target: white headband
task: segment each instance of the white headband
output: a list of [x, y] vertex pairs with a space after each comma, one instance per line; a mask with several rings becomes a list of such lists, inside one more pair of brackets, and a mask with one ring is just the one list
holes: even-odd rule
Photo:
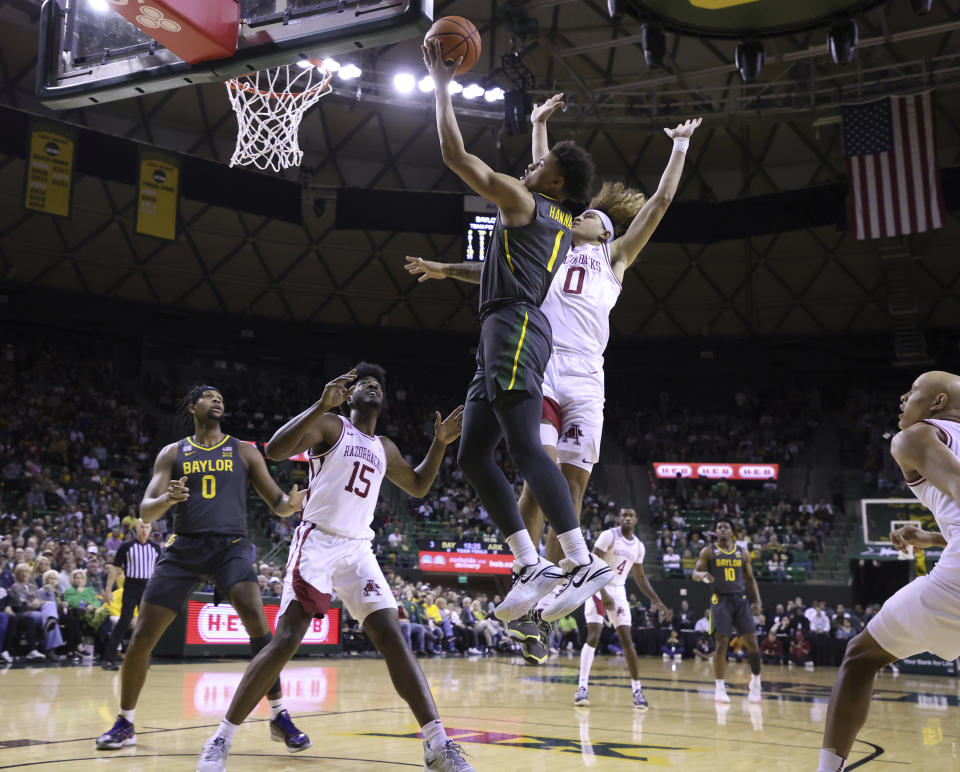
[[605, 230], [610, 234], [607, 240], [608, 243], [614, 239], [614, 230], [612, 222], [607, 214], [597, 209], [587, 209], [581, 214], [593, 213], [597, 215], [603, 225]]

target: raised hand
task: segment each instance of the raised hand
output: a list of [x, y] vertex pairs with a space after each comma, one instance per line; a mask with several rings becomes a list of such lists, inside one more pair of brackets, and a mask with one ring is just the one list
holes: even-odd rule
[[689, 119], [672, 129], [668, 128], [664, 128], [665, 133], [672, 139], [683, 137], [687, 138], [691, 137], [694, 132], [702, 123], [702, 117], [698, 117], [693, 119]]
[[440, 40], [434, 39], [423, 43], [421, 47], [424, 63], [433, 81], [435, 90], [441, 94], [441, 88], [447, 86], [453, 79], [458, 68], [463, 61], [463, 55], [450, 64], [445, 63], [441, 54]]
[[898, 550], [908, 555], [910, 546], [923, 547], [927, 546], [927, 541], [926, 532], [917, 526], [909, 524], [896, 529], [890, 533], [890, 540], [892, 545]]
[[429, 279], [442, 279], [447, 278], [443, 270], [443, 263], [432, 261], [427, 261], [422, 258], [408, 255], [406, 258], [407, 262], [404, 267], [406, 271], [412, 275], [419, 277], [417, 282], [421, 283]]
[[326, 384], [322, 392], [321, 401], [330, 409], [338, 406], [344, 402], [351, 394], [355, 386], [351, 386], [351, 383], [356, 380], [357, 374], [356, 369], [352, 370], [332, 380]]
[[531, 123], [545, 123], [549, 118], [554, 113], [563, 106], [564, 93], [560, 92], [550, 97], [541, 104], [534, 104], [531, 114]]
[[447, 445], [451, 443], [460, 436], [462, 428], [462, 419], [464, 408], [462, 404], [454, 409], [451, 414], [441, 420], [441, 414], [437, 410], [435, 414], [435, 435], [437, 440]]
[[185, 501], [189, 498], [189, 490], [187, 486], [187, 476], [184, 476], [178, 480], [172, 480], [168, 482], [166, 496], [168, 500], [177, 503]]

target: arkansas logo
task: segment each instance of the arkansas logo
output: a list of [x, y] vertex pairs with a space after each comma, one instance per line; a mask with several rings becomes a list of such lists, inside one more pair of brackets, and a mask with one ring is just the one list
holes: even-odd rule
[[363, 596], [366, 597], [373, 595], [381, 596], [381, 591], [377, 582], [372, 579], [367, 579], [363, 589]]
[[572, 424], [569, 428], [563, 435], [562, 440], [567, 440], [572, 442], [578, 446], [582, 443], [580, 441], [583, 436], [583, 432], [578, 424]]

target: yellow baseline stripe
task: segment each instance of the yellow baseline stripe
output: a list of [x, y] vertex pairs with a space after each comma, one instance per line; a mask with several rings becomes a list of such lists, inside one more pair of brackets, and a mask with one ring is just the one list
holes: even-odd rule
[[512, 377], [507, 390], [512, 390], [515, 382], [518, 365], [519, 356], [521, 351], [525, 335], [528, 319], [528, 315], [525, 310], [524, 319], [521, 331], [521, 335], [518, 344], [513, 363]]
[[504, 228], [503, 233], [504, 244], [504, 248], [506, 260], [510, 269], [513, 274], [514, 271], [514, 267], [510, 256], [508, 242], [508, 237], [506, 228]]
[[549, 272], [552, 272], [558, 253], [559, 248], [564, 231], [563, 230], [559, 230], [556, 236], [553, 252], [547, 267]]

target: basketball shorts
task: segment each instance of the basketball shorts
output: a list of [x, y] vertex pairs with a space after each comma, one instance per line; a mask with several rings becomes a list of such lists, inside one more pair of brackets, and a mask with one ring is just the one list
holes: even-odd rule
[[304, 609], [313, 616], [323, 616], [329, 608], [330, 601], [335, 593], [349, 613], [362, 624], [368, 615], [381, 609], [397, 609], [397, 603], [373, 553], [370, 540], [345, 537], [324, 532], [313, 523], [303, 521], [295, 530], [285, 572], [279, 615], [283, 616], [291, 600], [297, 600]]
[[545, 316], [538, 308], [521, 303], [512, 303], [491, 312], [483, 320], [476, 355], [477, 368], [467, 391], [467, 400], [486, 400], [492, 404], [501, 392], [525, 392], [538, 401], [542, 399], [543, 375], [552, 349], [552, 330]]
[[243, 581], [257, 582], [257, 576], [253, 568], [253, 548], [246, 536], [215, 534], [175, 534], [167, 541], [165, 551], [158, 561], [143, 593], [143, 601], [165, 607], [179, 613], [184, 609], [189, 596], [197, 586], [211, 579], [220, 595], [227, 597], [233, 586]]
[[899, 590], [884, 603], [880, 611], [868, 623], [866, 629], [882, 648], [899, 659], [928, 651], [945, 660], [951, 660], [960, 656], [960, 582], [950, 581], [956, 575], [951, 572], [938, 572], [939, 565], [928, 574], [917, 578]]
[[623, 626], [630, 627], [632, 621], [631, 612], [626, 593], [625, 585], [612, 585], [608, 584], [604, 589], [612, 601], [609, 605], [604, 602], [599, 593], [588, 599], [584, 605], [584, 613], [587, 624], [603, 624], [604, 614], [615, 628]]
[[541, 441], [543, 445], [556, 448], [558, 461], [590, 471], [598, 461], [602, 434], [604, 397], [603, 357], [584, 358], [555, 351], [548, 362], [543, 381], [543, 422], [541, 426]]
[[735, 630], [738, 635], [756, 634], [756, 624], [746, 594], [732, 593], [725, 594], [713, 594], [711, 601], [711, 633], [723, 636], [733, 636]]

